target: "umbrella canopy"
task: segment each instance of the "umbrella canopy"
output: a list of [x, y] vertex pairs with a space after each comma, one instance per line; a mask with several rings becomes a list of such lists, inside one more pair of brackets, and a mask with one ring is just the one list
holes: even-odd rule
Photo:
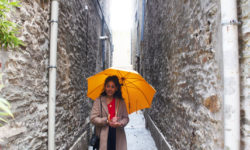
[[119, 81], [122, 86], [121, 85], [122, 97], [124, 98], [127, 108], [128, 113], [130, 114], [134, 112], [145, 108], [149, 108], [151, 105], [154, 95], [156, 91], [149, 83], [147, 83], [145, 79], [138, 73], [136, 71], [123, 69], [115, 68], [109, 68], [92, 76], [88, 78], [87, 77], [88, 85], [88, 89], [87, 96], [92, 99], [94, 100], [100, 96], [100, 95], [103, 91], [105, 79], [109, 76], [111, 76], [116, 75], [119, 79]]

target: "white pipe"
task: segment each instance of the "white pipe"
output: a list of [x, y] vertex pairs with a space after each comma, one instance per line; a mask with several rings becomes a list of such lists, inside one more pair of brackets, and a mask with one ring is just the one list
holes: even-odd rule
[[240, 97], [239, 90], [240, 92], [239, 73], [239, 65], [238, 42], [238, 32], [237, 9], [237, 5], [236, 0], [221, 0], [221, 9], [222, 31], [222, 37], [223, 59], [223, 69], [224, 91], [224, 150], [240, 150]]
[[55, 150], [55, 111], [56, 91], [56, 70], [57, 50], [57, 44], [58, 24], [58, 16], [59, 2], [56, 0], [52, 0], [51, 5], [51, 20], [50, 39], [50, 57], [49, 76], [49, 111], [48, 131], [48, 150]]

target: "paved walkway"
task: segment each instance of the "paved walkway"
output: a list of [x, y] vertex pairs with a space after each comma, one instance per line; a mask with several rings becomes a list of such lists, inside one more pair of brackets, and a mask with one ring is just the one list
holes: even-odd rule
[[[128, 150], [157, 150], [155, 143], [152, 137], [150, 132], [146, 129], [145, 124], [145, 119], [142, 112], [140, 111], [137, 112], [130, 115], [129, 116], [130, 120], [129, 124], [125, 127], [126, 136], [127, 140]], [[92, 147], [89, 147], [89, 150], [92, 150]]]
[[127, 140], [128, 150], [157, 150], [155, 143], [152, 137], [150, 132], [146, 129], [145, 124], [145, 119], [142, 112], [140, 111], [136, 112], [138, 113], [134, 113], [130, 115], [129, 116], [130, 120], [129, 124], [125, 127], [125, 129]]

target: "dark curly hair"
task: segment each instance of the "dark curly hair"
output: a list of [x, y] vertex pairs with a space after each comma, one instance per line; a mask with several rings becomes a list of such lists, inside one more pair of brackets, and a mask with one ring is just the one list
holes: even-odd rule
[[120, 85], [118, 77], [114, 75], [115, 76], [108, 76], [105, 80], [104, 87], [103, 91], [100, 96], [106, 96], [107, 94], [105, 90], [105, 87], [109, 81], [113, 81], [116, 87], [117, 87], [117, 91], [114, 93], [114, 97], [121, 99], [123, 99], [121, 89], [121, 83]]

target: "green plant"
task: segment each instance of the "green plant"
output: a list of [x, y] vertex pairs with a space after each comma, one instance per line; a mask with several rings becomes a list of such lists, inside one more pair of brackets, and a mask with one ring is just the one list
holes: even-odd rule
[[19, 32], [18, 33], [19, 27], [19, 26], [13, 22], [8, 20], [7, 15], [9, 13], [10, 13], [13, 7], [20, 7], [19, 1], [8, 2], [10, 1], [8, 0], [0, 0], [0, 47], [3, 47], [6, 51], [8, 47], [9, 48], [14, 48], [18, 47], [22, 45], [24, 45], [24, 43], [17, 37], [16, 36]]
[[[6, 100], [2, 98], [0, 98], [0, 122], [4, 122], [8, 123], [7, 122], [7, 120], [3, 117], [7, 116], [11, 116], [13, 119], [14, 117], [10, 110], [10, 103]], [[3, 125], [0, 123], [0, 127], [1, 126]]]

